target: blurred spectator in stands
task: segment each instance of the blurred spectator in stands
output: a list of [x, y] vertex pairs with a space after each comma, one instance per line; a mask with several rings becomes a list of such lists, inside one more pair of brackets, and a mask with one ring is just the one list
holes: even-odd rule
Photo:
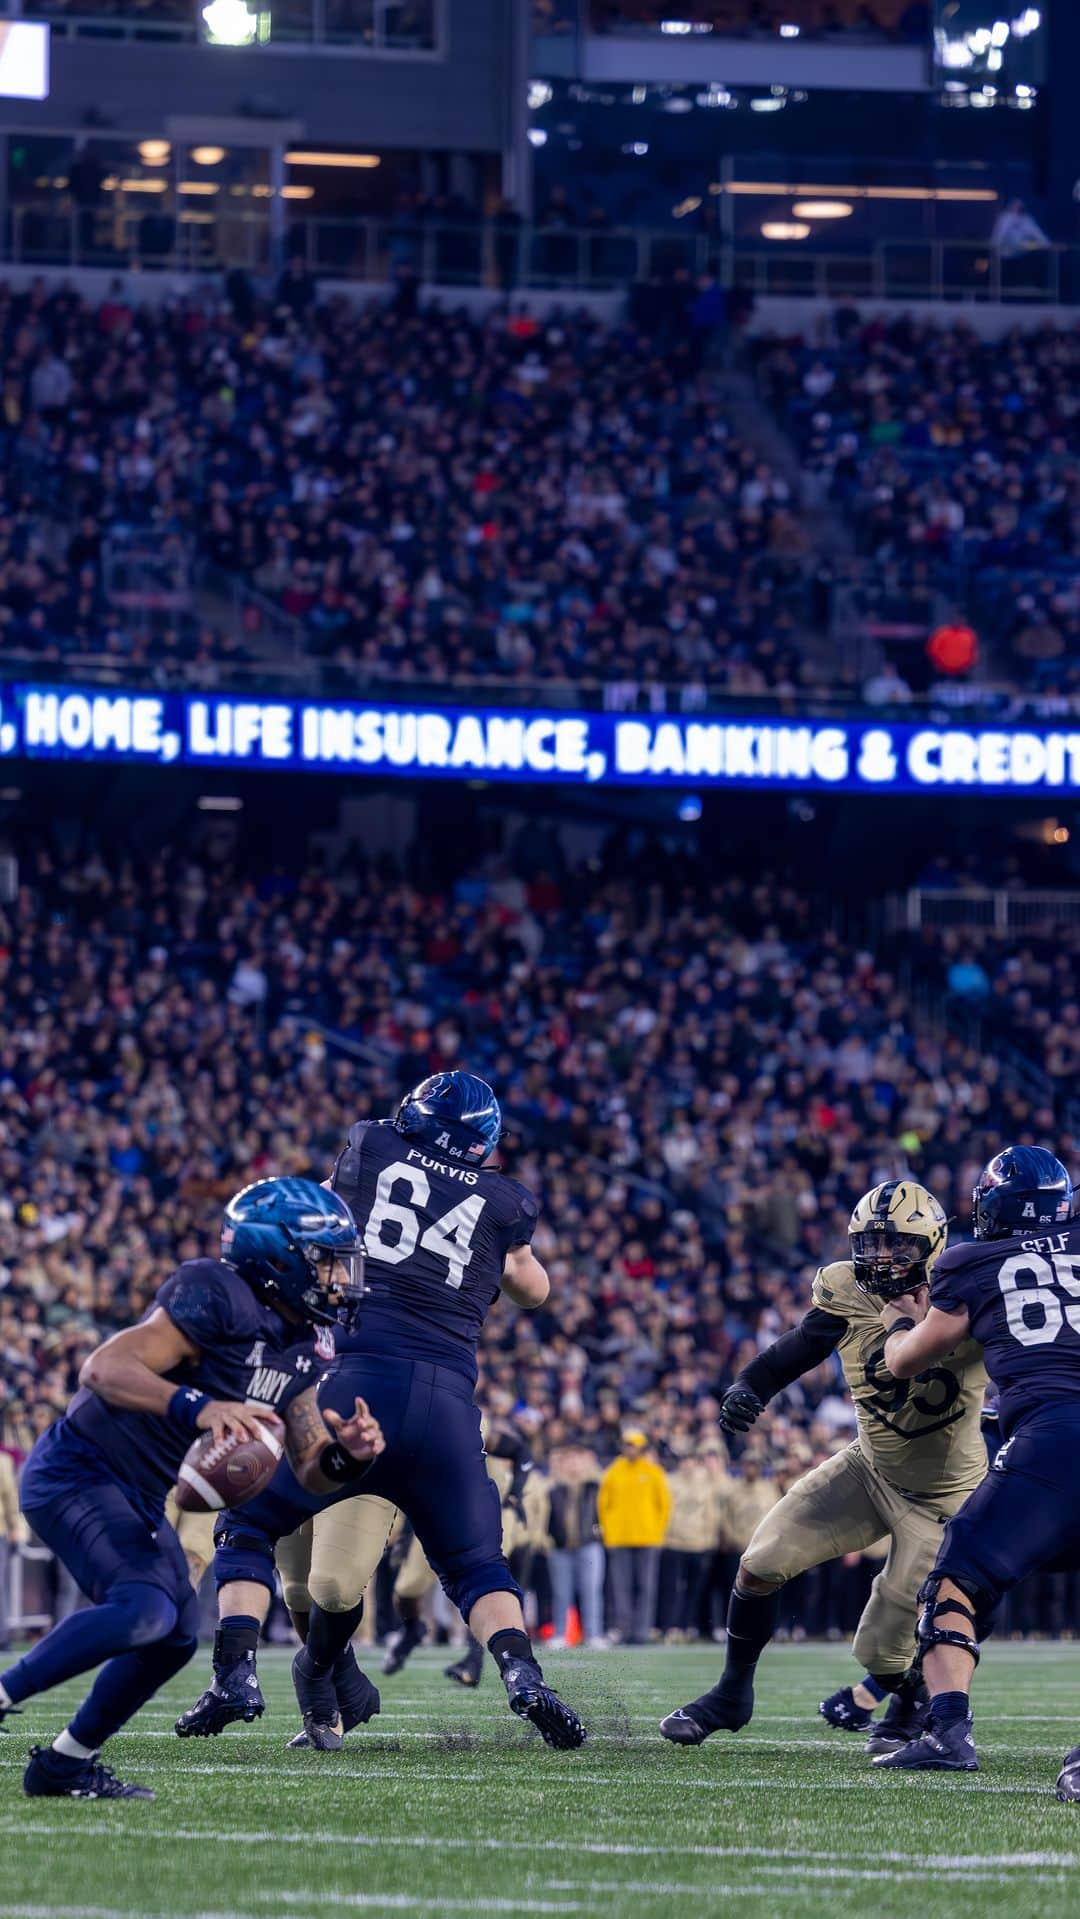
[[894, 661], [886, 657], [876, 672], [868, 678], [863, 687], [863, 698], [868, 704], [876, 706], [897, 706], [909, 704], [913, 697], [912, 689], [900, 673]]
[[552, 1546], [549, 1559], [555, 1641], [566, 1644], [569, 1608], [576, 1604], [585, 1642], [596, 1649], [604, 1647], [604, 1600], [605, 1552], [598, 1515], [600, 1473], [596, 1455], [588, 1446], [573, 1444], [559, 1447], [551, 1456], [548, 1528]]

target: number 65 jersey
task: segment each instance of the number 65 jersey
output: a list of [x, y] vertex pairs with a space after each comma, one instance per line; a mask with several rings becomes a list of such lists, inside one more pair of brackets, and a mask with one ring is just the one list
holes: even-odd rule
[[931, 1303], [944, 1312], [968, 1311], [971, 1335], [982, 1347], [987, 1367], [1000, 1396], [999, 1417], [1003, 1434], [1008, 1438], [1024, 1415], [1042, 1408], [1051, 1400], [1080, 1396], [1080, 1224], [1080, 1220], [1040, 1238], [963, 1242], [949, 1249], [938, 1261], [932, 1276]]
[[337, 1335], [338, 1354], [359, 1350], [428, 1361], [458, 1370], [475, 1383], [477, 1343], [486, 1314], [499, 1293], [507, 1252], [531, 1242], [538, 1218], [537, 1201], [525, 1186], [497, 1171], [463, 1166], [409, 1140], [388, 1121], [362, 1121], [352, 1127], [329, 1183], [348, 1202], [359, 1227], [365, 1254], [365, 1293], [351, 1330]]
[[956, 1350], [911, 1381], [898, 1381], [888, 1372], [883, 1357], [886, 1335], [877, 1304], [856, 1286], [852, 1264], [839, 1261], [818, 1271], [813, 1286], [812, 1305], [846, 1322], [837, 1350], [855, 1408], [861, 1449], [888, 1482], [902, 1492], [942, 1499], [974, 1490], [986, 1474], [988, 1461], [980, 1420], [987, 1379], [981, 1348], [973, 1338], [965, 1339]]

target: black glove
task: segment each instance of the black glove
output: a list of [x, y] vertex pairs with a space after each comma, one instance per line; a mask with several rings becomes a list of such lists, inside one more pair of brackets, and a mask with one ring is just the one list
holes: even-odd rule
[[764, 1404], [748, 1386], [736, 1384], [727, 1391], [721, 1403], [718, 1422], [722, 1430], [729, 1433], [744, 1433], [749, 1431], [764, 1410]]

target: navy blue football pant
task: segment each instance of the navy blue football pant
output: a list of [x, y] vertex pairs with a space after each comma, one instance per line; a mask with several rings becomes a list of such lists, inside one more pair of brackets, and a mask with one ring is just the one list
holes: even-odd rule
[[946, 1527], [934, 1572], [952, 1579], [971, 1593], [980, 1634], [988, 1629], [994, 1608], [1003, 1595], [1029, 1574], [1040, 1569], [1073, 1570], [1080, 1568], [1080, 1485], [1076, 1463], [1080, 1453], [1080, 1400], [1053, 1401], [1024, 1420], [998, 1451], [988, 1474]]
[[[470, 1380], [455, 1371], [430, 1362], [353, 1353], [342, 1355], [320, 1384], [319, 1404], [349, 1416], [357, 1396], [364, 1398], [382, 1427], [387, 1449], [362, 1478], [341, 1493], [374, 1494], [399, 1506], [406, 1514], [447, 1594], [467, 1619], [477, 1599], [496, 1590], [522, 1596], [503, 1555], [501, 1502], [486, 1469], [479, 1414]], [[219, 1587], [232, 1580], [251, 1580], [273, 1588], [273, 1544], [330, 1501], [304, 1492], [287, 1466], [281, 1466], [266, 1492], [218, 1522], [215, 1577]]]
[[[68, 1616], [0, 1678], [13, 1703], [18, 1703], [105, 1663], [70, 1725], [74, 1739], [96, 1750], [125, 1723], [194, 1655], [198, 1641], [198, 1605], [175, 1531], [115, 1478], [103, 1455], [63, 1427], [63, 1422], [40, 1439], [24, 1470], [21, 1492], [22, 1508], [33, 1530], [64, 1564], [93, 1605]], [[57, 1481], [69, 1479], [69, 1490], [56, 1491]]]

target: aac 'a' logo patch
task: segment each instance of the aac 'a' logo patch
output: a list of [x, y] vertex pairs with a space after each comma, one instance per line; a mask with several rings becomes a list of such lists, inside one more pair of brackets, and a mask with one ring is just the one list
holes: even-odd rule
[[1022, 1217], [1027, 1218], [1036, 1218], [1036, 1209], [1033, 1202], [1029, 1201], [1024, 1204]]

